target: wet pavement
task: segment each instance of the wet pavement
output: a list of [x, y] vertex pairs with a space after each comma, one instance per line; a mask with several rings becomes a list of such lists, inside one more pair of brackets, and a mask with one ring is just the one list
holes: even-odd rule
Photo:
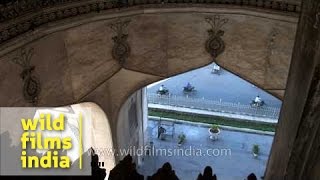
[[[154, 156], [146, 156], [142, 165], [138, 167], [138, 172], [146, 176], [151, 175], [166, 162], [170, 162], [178, 177], [182, 180], [195, 180], [200, 172], [208, 165], [212, 167], [219, 180], [241, 180], [245, 179], [247, 175], [253, 172], [257, 175], [257, 177], [263, 176], [273, 139], [273, 136], [223, 130], [221, 130], [218, 140], [214, 141], [209, 138], [208, 129], [201, 127], [182, 124], [174, 124], [175, 132], [173, 137], [167, 135], [165, 140], [161, 140], [157, 139], [157, 121], [153, 121], [149, 120], [148, 125], [149, 140], [154, 143]], [[252, 148], [253, 144], [258, 144], [260, 148], [260, 153], [258, 157], [254, 159], [252, 152]], [[182, 133], [186, 134], [186, 140], [182, 146], [178, 148], [178, 135]]]

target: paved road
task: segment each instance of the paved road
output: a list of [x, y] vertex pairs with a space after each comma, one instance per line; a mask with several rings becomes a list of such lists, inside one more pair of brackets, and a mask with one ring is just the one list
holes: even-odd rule
[[[179, 178], [183, 180], [195, 180], [197, 176], [207, 165], [211, 166], [219, 179], [226, 180], [238, 180], [245, 179], [247, 175], [252, 172], [256, 174], [258, 177], [263, 176], [266, 166], [273, 138], [273, 136], [253, 134], [223, 130], [222, 130], [218, 140], [216, 142], [209, 139], [208, 129], [206, 128], [180, 124], [175, 124], [175, 138], [167, 137], [165, 141], [159, 140], [157, 138], [157, 122], [153, 121], [149, 121], [148, 124], [149, 137], [154, 143], [156, 149], [179, 149], [177, 146], [177, 135], [183, 132], [186, 134], [186, 142], [179, 148], [185, 150], [185, 156], [168, 156], [162, 155], [145, 157], [143, 165], [137, 170], [146, 176], [151, 175], [166, 162], [170, 162]], [[253, 144], [259, 144], [261, 153], [257, 159], [253, 157], [251, 149]], [[191, 148], [197, 152], [201, 151], [202, 156], [192, 155], [194, 156], [189, 156], [187, 149]], [[212, 156], [212, 154], [218, 155], [219, 149], [230, 149], [231, 154], [219, 152], [222, 154], [226, 154], [228, 155]], [[207, 149], [211, 149], [208, 154], [207, 153]]]
[[180, 95], [184, 95], [183, 91], [183, 87], [189, 82], [197, 89], [196, 93], [190, 96], [197, 98], [203, 98], [213, 100], [221, 100], [225, 102], [231, 102], [235, 103], [248, 104], [258, 95], [265, 101], [268, 106], [277, 107], [281, 107], [281, 101], [275, 97], [260, 89], [254, 86], [248, 82], [229, 72], [223, 69], [221, 75], [211, 74], [212, 65], [208, 65], [208, 66], [185, 73], [180, 75], [175, 76], [165, 80], [160, 83], [155, 83], [148, 86], [148, 92], [155, 93], [159, 88], [161, 84], [165, 85], [169, 89], [171, 94]]

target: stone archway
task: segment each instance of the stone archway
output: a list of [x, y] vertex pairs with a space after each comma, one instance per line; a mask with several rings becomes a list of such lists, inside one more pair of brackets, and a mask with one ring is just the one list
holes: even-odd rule
[[[297, 18], [293, 16], [285, 16], [277, 13], [271, 14], [261, 11], [255, 11], [239, 9], [224, 9], [196, 8], [191, 9], [187, 8], [167, 9], [155, 9], [148, 11], [134, 10], [77, 18], [73, 21], [60, 21], [51, 26], [41, 28], [30, 34], [19, 36], [20, 41], [13, 40], [1, 46], [1, 79], [0, 90], [5, 95], [0, 98], [1, 106], [31, 106], [25, 100], [22, 93], [23, 81], [19, 75], [23, 69], [11, 61], [17, 57], [23, 57], [21, 49], [34, 49], [30, 61], [30, 65], [35, 67], [33, 75], [37, 76], [41, 83], [41, 92], [38, 98], [38, 106], [58, 106], [85, 101], [97, 102], [111, 119], [112, 129], [116, 129], [116, 121], [120, 107], [133, 92], [150, 83], [209, 64], [212, 60], [204, 45], [209, 36], [207, 32], [211, 27], [205, 20], [207, 16], [211, 17], [219, 13], [221, 17], [228, 19], [228, 23], [221, 27], [225, 32], [222, 38], [225, 43], [225, 51], [215, 60], [223, 67], [281, 98], [284, 92], [293, 43]], [[125, 31], [128, 35], [127, 41], [130, 46], [131, 51], [126, 62], [121, 65], [113, 57], [111, 52], [114, 44], [111, 39], [117, 35], [109, 26], [115, 21], [114, 17], [123, 17], [132, 20]]]
[[[37, 100], [37, 106], [58, 106], [86, 101], [95, 102], [102, 108], [110, 119], [114, 143], [117, 148], [117, 120], [121, 106], [132, 93], [144, 86], [153, 82], [212, 63], [212, 59], [203, 46], [208, 38], [207, 30], [211, 27], [205, 22], [204, 18], [218, 13], [230, 21], [223, 27], [225, 31], [223, 38], [226, 44], [225, 51], [215, 60], [223, 67], [281, 98], [284, 94], [291, 56], [297, 20], [297, 15], [279, 13], [253, 9], [198, 7], [186, 7], [170, 8], [131, 9], [124, 11], [81, 16], [54, 22], [46, 26], [41, 26], [34, 31], [24, 34], [1, 45], [0, 50], [1, 59], [0, 90], [3, 95], [0, 99], [0, 106], [32, 106], [22, 97], [23, 81], [19, 75], [23, 69], [11, 61], [16, 57], [22, 57], [21, 48], [34, 49], [34, 53], [30, 62], [35, 68], [34, 74], [40, 79], [41, 91]], [[111, 53], [113, 46], [112, 39], [115, 35], [108, 26], [114, 21], [116, 17], [124, 17], [131, 20], [128, 29], [128, 36], [127, 41], [131, 48], [131, 52], [125, 64], [120, 64], [113, 58]]]

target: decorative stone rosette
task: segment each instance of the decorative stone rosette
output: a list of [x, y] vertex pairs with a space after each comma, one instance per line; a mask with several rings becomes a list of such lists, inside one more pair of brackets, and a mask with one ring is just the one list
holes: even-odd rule
[[120, 65], [123, 65], [126, 61], [129, 56], [130, 52], [130, 47], [127, 41], [128, 35], [127, 33], [124, 33], [125, 29], [126, 29], [130, 22], [130, 20], [126, 20], [122, 21], [120, 20], [118, 20], [110, 24], [110, 28], [116, 33], [116, 36], [112, 37], [114, 44], [113, 48], [112, 49], [112, 57], [119, 62]]
[[112, 57], [118, 61], [121, 65], [123, 65], [128, 57], [129, 57], [130, 51], [130, 47], [128, 43], [127, 44], [127, 39], [128, 35], [124, 35], [120, 36], [116, 36], [112, 38], [114, 42], [114, 45], [112, 49]]
[[219, 16], [221, 15], [216, 15], [212, 18], [213, 17], [208, 17], [204, 19], [211, 25], [211, 29], [208, 30], [209, 37], [206, 42], [205, 45], [206, 51], [211, 55], [214, 60], [225, 50], [225, 44], [222, 38], [224, 31], [222, 30], [221, 29], [224, 24], [228, 22], [228, 19], [223, 19]]
[[38, 97], [40, 93], [41, 88], [40, 87], [40, 83], [39, 78], [32, 74], [35, 68], [35, 66], [30, 66], [30, 61], [33, 55], [33, 49], [22, 49], [19, 56], [13, 59], [13, 62], [21, 66], [23, 69], [22, 73], [20, 75], [23, 81], [23, 95], [26, 101], [27, 101], [35, 105], [37, 103]]

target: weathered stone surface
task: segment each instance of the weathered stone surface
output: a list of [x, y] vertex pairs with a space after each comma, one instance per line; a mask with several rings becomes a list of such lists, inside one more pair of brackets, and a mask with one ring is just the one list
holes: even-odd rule
[[[57, 33], [53, 35], [49, 36], [22, 48], [33, 48], [34, 52], [30, 64], [35, 66], [34, 74], [39, 78], [41, 85], [41, 90], [38, 101], [38, 106], [54, 106], [72, 102], [73, 101], [72, 88], [70, 84], [71, 79], [69, 77], [70, 68], [66, 60], [66, 54], [64, 46], [63, 37], [63, 33]], [[22, 69], [20, 66], [11, 62], [14, 58], [20, 55], [19, 49], [4, 57], [0, 60], [3, 76], [0, 87], [2, 89], [1, 92], [5, 93], [0, 98], [2, 98], [0, 102], [2, 106], [30, 106], [31, 104], [26, 103], [22, 94], [22, 88], [23, 82], [20, 76]]]
[[23, 97], [22, 91], [23, 85], [23, 81], [20, 77], [20, 74], [22, 70], [22, 68], [18, 65], [10, 61], [15, 57], [15, 53], [11, 53], [1, 59], [0, 64], [1, 69], [0, 74], [0, 91], [2, 95], [0, 97], [0, 106], [14, 106], [19, 103], [19, 106], [28, 106], [29, 103], [26, 102]]
[[206, 51], [205, 48], [205, 41], [207, 40], [208, 36], [207, 30], [209, 29], [209, 25], [205, 21], [206, 14], [170, 14], [167, 15], [168, 35], [168, 49], [167, 53], [168, 57], [168, 76], [173, 75], [185, 72], [184, 69], [193, 69], [196, 67], [203, 66], [213, 61], [210, 56]]
[[158, 81], [163, 78], [157, 76], [149, 75], [148, 75], [141, 73], [123, 69], [121, 69], [118, 73], [108, 80], [110, 91], [109, 91], [112, 103], [112, 107], [113, 117], [111, 118], [115, 119], [120, 108], [125, 101], [131, 94], [145, 86], [153, 82], [154, 82]]
[[[37, 2], [26, 0], [20, 0], [19, 3], [8, 3], [0, 8], [0, 23], [1, 21], [0, 30], [0, 44], [11, 40], [18, 36], [36, 28], [38, 28], [63, 19], [69, 20], [69, 19], [94, 13], [103, 11], [104, 12], [113, 11], [120, 7], [113, 2], [101, 0], [95, 1], [85, 1], [79, 2], [79, 0], [55, 1], [51, 1], [48, 3], [47, 1]], [[164, 2], [151, 0], [149, 1], [129, 1], [126, 7], [130, 9], [138, 9], [144, 11], [153, 10], [154, 7], [168, 8], [191, 7], [203, 7], [216, 8], [216, 4], [221, 9], [227, 8], [232, 9], [236, 8], [241, 9], [250, 9], [256, 11], [262, 11], [267, 13], [271, 12], [275, 14], [285, 14], [289, 16], [297, 16], [300, 11], [300, 1], [278, 0], [280, 1], [268, 0], [236, 1], [227, 0], [213, 1], [198, 1], [194, 4], [194, 0], [174, 1]]]
[[320, 130], [320, 56], [320, 27], [317, 26], [320, 7], [320, 1], [314, 0], [305, 0], [302, 5], [302, 12], [298, 26], [296, 39], [293, 51], [287, 87], [278, 125], [266, 172], [266, 180], [282, 179], [313, 180], [319, 179], [319, 162], [320, 158], [319, 154], [320, 142], [319, 138]]
[[[34, 54], [33, 56], [34, 60], [32, 64], [35, 65], [38, 76], [41, 82], [41, 92], [40, 92], [38, 105], [41, 106], [42, 105], [47, 106], [52, 104], [57, 105], [61, 104], [61, 102], [66, 103], [74, 100], [73, 95], [72, 97], [73, 91], [70, 82], [70, 68], [68, 63], [66, 60], [66, 51], [63, 39], [65, 34], [59, 33], [44, 38], [39, 41], [34, 43], [29, 46], [34, 48]], [[66, 97], [62, 101], [58, 97]]]
[[269, 92], [273, 95], [279, 98], [279, 99], [283, 99], [284, 97], [285, 90], [268, 90], [268, 92]]
[[161, 80], [162, 78], [157, 76], [149, 75], [125, 69], [121, 69], [121, 70], [97, 88], [91, 92], [85, 97], [80, 101], [91, 101], [95, 102], [104, 109], [104, 110], [110, 119], [114, 119], [117, 117], [116, 114], [117, 112], [128, 97], [133, 93], [143, 87], [153, 82]]
[[[205, 50], [204, 45], [208, 37], [207, 31], [210, 27], [203, 18], [214, 15], [214, 13], [155, 13], [143, 14], [130, 17], [131, 21], [128, 28], [129, 32], [128, 42], [132, 50], [128, 60], [123, 67], [127, 69], [163, 77], [167, 77], [206, 65], [213, 60]], [[295, 23], [277, 20], [269, 16], [234, 15], [221, 13], [222, 17], [230, 20], [222, 29], [226, 32], [222, 37], [226, 45], [225, 51], [218, 57], [217, 62], [225, 68], [266, 90], [285, 90], [286, 81], [290, 59], [291, 50], [295, 33]], [[109, 78], [121, 68], [111, 55], [113, 45], [112, 38], [115, 35], [107, 25], [114, 20], [101, 20], [84, 24], [72, 27], [58, 33], [53, 33], [32, 43], [40, 47], [48, 47], [52, 52], [46, 51], [46, 57], [42, 56], [41, 60], [55, 66], [57, 61], [65, 63], [59, 68], [66, 71], [62, 77], [72, 83], [71, 88], [66, 85], [72, 94], [74, 100], [79, 100]], [[52, 90], [44, 88], [45, 92], [53, 96]], [[57, 57], [61, 52], [66, 53], [61, 57]], [[59, 37], [51, 42], [52, 37]], [[41, 52], [40, 48], [34, 50]], [[50, 67], [54, 69], [58, 67]]]
[[[117, 138], [118, 148], [124, 149], [128, 147], [142, 147], [145, 145], [144, 142], [144, 135], [143, 128], [145, 128], [143, 125], [145, 119], [143, 118], [143, 114], [146, 114], [145, 113], [141, 107], [143, 106], [143, 102], [141, 97], [142, 95], [142, 90], [138, 90], [129, 97], [127, 99], [122, 105], [120, 109], [118, 118], [117, 119]], [[135, 161], [139, 163], [142, 159], [141, 155], [140, 157], [135, 154], [132, 154], [133, 157]], [[117, 158], [121, 158], [125, 156], [124, 155], [121, 155]]]
[[266, 90], [273, 89], [285, 89], [287, 76], [290, 62], [292, 49], [295, 35], [295, 24], [289, 23], [280, 23], [271, 19], [263, 18], [253, 18], [253, 17], [237, 15], [238, 16], [229, 16], [229, 21], [225, 26], [226, 31], [224, 37], [226, 45], [226, 50], [217, 60], [218, 64], [247, 80]]
[[270, 31], [268, 39], [268, 48], [269, 53], [265, 63], [266, 70], [264, 80], [264, 85], [265, 89], [285, 89], [286, 85], [286, 80], [288, 75], [291, 58], [295, 37], [295, 33], [296, 25], [292, 24], [286, 24], [274, 23]]
[[[113, 138], [114, 146], [118, 147], [117, 127], [119, 125], [117, 124], [119, 112], [121, 108], [124, 104], [129, 96], [139, 89], [153, 82], [161, 80], [162, 78], [157, 76], [149, 75], [137, 72], [124, 69], [122, 69], [111, 78], [89, 94], [81, 101], [86, 102], [94, 102], [98, 104], [106, 113], [108, 117], [113, 134]], [[126, 121], [121, 123], [127, 123]]]
[[129, 35], [128, 40], [131, 47], [131, 54], [125, 66], [128, 70], [129, 69], [150, 74], [154, 74], [162, 76], [166, 76], [168, 71], [167, 52], [167, 47], [168, 35], [167, 24], [168, 24], [166, 16], [156, 15], [142, 15], [132, 19], [129, 29]]
[[70, 69], [72, 87], [74, 91], [74, 98], [77, 99], [81, 98], [83, 96], [98, 85], [110, 77], [117, 71], [121, 68], [116, 61], [112, 58], [111, 53], [113, 43], [112, 38], [113, 34], [109, 28], [108, 24], [111, 21], [102, 21], [104, 22], [91, 23], [77, 27], [73, 29], [67, 30], [65, 33], [65, 46], [67, 53], [67, 58]]

